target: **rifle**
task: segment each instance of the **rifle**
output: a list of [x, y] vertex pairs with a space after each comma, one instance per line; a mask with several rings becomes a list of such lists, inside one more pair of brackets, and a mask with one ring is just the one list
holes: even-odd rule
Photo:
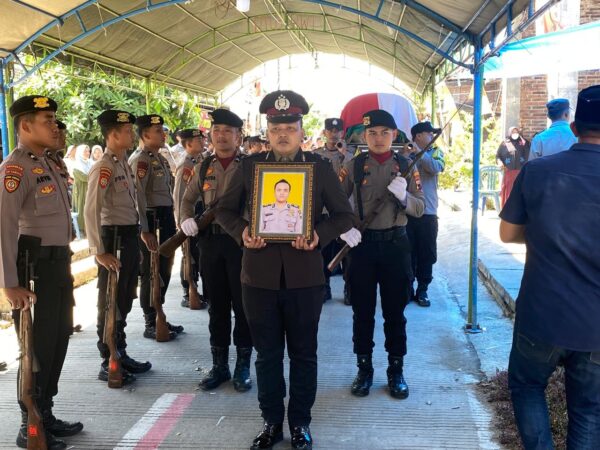
[[[18, 399], [26, 407], [28, 416], [27, 423], [27, 449], [32, 450], [47, 450], [46, 437], [42, 419], [34, 397], [36, 393], [35, 372], [39, 372], [39, 366], [34, 353], [34, 347], [33, 324], [30, 304], [30, 309], [20, 311], [20, 317], [19, 338], [21, 346], [21, 352], [18, 387]], [[21, 286], [26, 288], [33, 292], [35, 288], [34, 281], [35, 277], [34, 268], [41, 242], [41, 238], [21, 235], [19, 241], [20, 262], [23, 266], [21, 272], [23, 276]]]
[[[187, 235], [180, 229], [176, 234], [160, 245], [159, 250], [160, 255], [169, 258], [173, 256], [177, 248], [182, 245], [187, 238]], [[201, 215], [195, 217], [196, 223], [198, 227], [199, 233], [205, 231], [215, 219], [216, 211], [216, 207], [218, 200], [214, 200]]]
[[202, 309], [201, 306], [200, 296], [199, 296], [193, 270], [194, 263], [191, 251], [191, 239], [188, 237], [183, 244], [184, 272], [184, 278], [188, 283], [189, 308], [192, 310], [198, 310]]
[[[108, 276], [106, 298], [106, 309], [104, 327], [103, 340], [104, 344], [108, 346], [110, 354], [108, 368], [108, 388], [121, 388], [123, 384], [123, 379], [121, 369], [120, 354], [117, 348], [116, 342], [118, 311], [117, 299], [118, 289], [118, 280], [119, 274], [117, 270], [108, 270]], [[113, 240], [113, 254], [120, 260], [120, 239], [115, 226]]]
[[[150, 252], [151, 291], [152, 305], [156, 312], [156, 320], [155, 327], [156, 341], [161, 342], [165, 342], [169, 341], [169, 331], [165, 315], [162, 304], [161, 293], [160, 261], [160, 256], [158, 251]], [[157, 243], [160, 238], [159, 221], [154, 213], [154, 227]]]
[[[363, 220], [358, 229], [362, 234], [368, 227], [382, 210], [390, 199], [395, 199], [394, 195], [388, 192], [378, 199], [375, 207]], [[426, 147], [416, 154], [413, 160], [406, 170], [399, 175], [404, 178], [409, 182], [416, 164], [433, 145], [437, 139], [442, 133], [443, 129], [440, 129], [433, 137], [430, 143]], [[330, 262], [327, 267], [332, 272], [352, 248], [347, 243], [343, 247]]]

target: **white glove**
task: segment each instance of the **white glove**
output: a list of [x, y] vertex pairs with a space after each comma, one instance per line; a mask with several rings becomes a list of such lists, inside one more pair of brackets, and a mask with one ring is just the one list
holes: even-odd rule
[[199, 232], [198, 227], [195, 219], [193, 218], [188, 218], [181, 223], [181, 229], [185, 234], [187, 236], [194, 236]]
[[398, 176], [386, 187], [400, 202], [405, 202], [407, 197], [407, 182], [405, 178]]
[[360, 243], [362, 238], [361, 234], [359, 230], [353, 227], [354, 228], [352, 228], [346, 232], [341, 234], [340, 237], [343, 240], [348, 244], [348, 246], [352, 248], [356, 246]]

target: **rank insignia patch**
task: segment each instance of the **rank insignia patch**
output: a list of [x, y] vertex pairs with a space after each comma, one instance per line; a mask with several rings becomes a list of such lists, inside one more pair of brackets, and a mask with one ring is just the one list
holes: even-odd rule
[[39, 175], [44, 173], [44, 169], [39, 167], [36, 167], [31, 170], [33, 174]]
[[203, 191], [206, 191], [210, 189], [211, 187], [210, 183], [204, 183], [203, 187], [202, 188]]
[[45, 186], [40, 189], [40, 193], [47, 195], [55, 191], [56, 189], [55, 185], [49, 185]]

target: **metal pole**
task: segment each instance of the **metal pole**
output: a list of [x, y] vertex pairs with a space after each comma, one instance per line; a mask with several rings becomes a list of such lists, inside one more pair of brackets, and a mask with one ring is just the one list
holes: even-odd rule
[[[9, 151], [15, 148], [17, 140], [16, 137], [16, 131], [14, 128], [14, 124], [9, 115], [7, 115], [8, 140], [9, 144]], [[5, 92], [5, 99], [6, 111], [8, 111], [10, 107], [14, 102], [14, 87], [8, 87]], [[9, 62], [5, 67], [4, 77], [6, 81], [9, 81], [13, 78], [14, 62]], [[5, 83], [8, 85], [9, 83]]]
[[145, 79], [145, 92], [146, 110], [146, 114], [151, 114], [150, 100], [151, 98], [151, 82], [150, 80], [147, 76]]
[[436, 76], [435, 69], [432, 74], [431, 81], [431, 124], [435, 126], [436, 120], [436, 92], [435, 88], [436, 84]]
[[4, 63], [0, 63], [0, 119], [2, 144], [3, 154], [3, 158], [7, 157], [9, 153], [9, 131], [7, 122], [8, 118], [7, 110], [6, 105], [4, 75], [4, 70], [5, 68]]
[[480, 62], [482, 57], [483, 51], [480, 38], [475, 44], [474, 59], [474, 100], [473, 123], [473, 177], [472, 181], [473, 185], [471, 232], [469, 272], [469, 289], [467, 322], [465, 328], [468, 333], [477, 333], [482, 331], [479, 325], [477, 315], [478, 258], [477, 253], [478, 235], [477, 222], [478, 216], [479, 194], [479, 172], [482, 129], [482, 105], [483, 83], [483, 66]]

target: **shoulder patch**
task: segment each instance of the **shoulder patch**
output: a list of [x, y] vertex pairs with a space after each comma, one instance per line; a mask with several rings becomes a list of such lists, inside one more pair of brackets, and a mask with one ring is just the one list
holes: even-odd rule
[[15, 164], [7, 164], [4, 169], [5, 174], [8, 175], [12, 175], [18, 177], [22, 177], [24, 173], [24, 169], [23, 166]]
[[185, 167], [183, 170], [183, 179], [186, 184], [190, 182], [188, 181], [193, 177], [194, 171], [192, 168]]
[[104, 167], [100, 169], [99, 184], [100, 188], [105, 189], [108, 185], [112, 173], [111, 169]]
[[4, 186], [5, 190], [9, 193], [11, 193], [15, 192], [18, 188], [20, 184], [21, 178], [17, 176], [11, 175], [6, 175], [4, 178]]
[[136, 173], [138, 178], [142, 179], [146, 176], [148, 168], [148, 164], [147, 163], [143, 161], [139, 161], [137, 164], [137, 169]]

